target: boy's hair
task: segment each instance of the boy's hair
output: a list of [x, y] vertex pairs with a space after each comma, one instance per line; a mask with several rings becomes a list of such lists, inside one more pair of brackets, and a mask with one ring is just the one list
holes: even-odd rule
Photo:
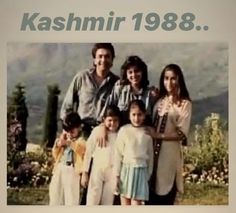
[[106, 109], [103, 117], [105, 118], [109, 116], [113, 117], [114, 116], [119, 118], [120, 120], [121, 118], [121, 113], [119, 109], [116, 105], [108, 105]]
[[115, 58], [115, 51], [113, 45], [110, 43], [95, 43], [92, 49], [92, 54], [93, 58], [95, 58], [97, 50], [100, 49], [105, 49], [110, 51], [113, 59]]
[[146, 113], [146, 108], [144, 102], [141, 100], [138, 99], [131, 101], [128, 108], [128, 112], [130, 112], [131, 108], [134, 108], [132, 107], [136, 106], [144, 113]]
[[79, 117], [78, 113], [74, 112], [71, 112], [67, 114], [66, 115], [62, 122], [62, 126], [63, 130], [68, 131], [73, 130], [71, 129], [76, 128], [80, 126], [82, 122], [80, 116]]

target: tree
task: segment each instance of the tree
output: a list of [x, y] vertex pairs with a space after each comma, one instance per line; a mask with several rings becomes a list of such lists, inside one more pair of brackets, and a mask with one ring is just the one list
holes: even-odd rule
[[17, 141], [15, 141], [17, 149], [17, 150], [21, 151], [25, 151], [26, 150], [27, 142], [27, 125], [28, 111], [25, 98], [25, 87], [20, 83], [16, 84], [16, 85], [11, 97], [10, 97], [8, 109], [8, 119], [12, 119], [19, 123], [21, 126], [21, 130], [18, 136], [17, 137]]
[[45, 120], [44, 127], [44, 131], [43, 142], [46, 143], [46, 147], [51, 148], [53, 145], [56, 137], [57, 129], [57, 120], [58, 102], [58, 96], [60, 93], [60, 91], [57, 84], [53, 85], [48, 85], [48, 91], [47, 106]]

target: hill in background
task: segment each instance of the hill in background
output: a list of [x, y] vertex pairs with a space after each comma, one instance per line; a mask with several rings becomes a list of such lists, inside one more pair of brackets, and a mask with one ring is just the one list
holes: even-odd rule
[[[219, 112], [223, 118], [228, 122], [228, 47], [226, 43], [127, 43], [113, 43], [116, 51], [116, 56], [112, 70], [119, 75], [120, 71], [120, 66], [128, 55], [138, 55], [148, 64], [150, 84], [157, 86], [159, 85], [159, 78], [161, 71], [166, 64], [173, 63], [177, 63], [182, 67], [189, 92], [194, 102], [193, 115], [193, 124], [202, 122], [203, 118], [213, 112]], [[91, 66], [92, 63], [91, 50], [93, 44], [73, 43], [8, 43], [7, 50], [7, 86], [8, 96], [11, 95], [13, 89], [16, 83], [21, 82], [26, 86], [26, 92], [27, 104], [29, 108], [29, 124], [28, 133], [30, 140], [40, 139], [41, 135], [43, 119], [45, 111], [47, 94], [47, 85], [50, 84], [58, 83], [61, 90], [60, 99], [60, 104], [73, 77], [78, 71], [83, 70]]]

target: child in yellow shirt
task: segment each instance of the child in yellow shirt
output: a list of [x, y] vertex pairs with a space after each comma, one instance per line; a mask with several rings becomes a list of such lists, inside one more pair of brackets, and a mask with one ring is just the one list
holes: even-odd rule
[[57, 138], [53, 147], [52, 152], [55, 162], [52, 179], [49, 188], [49, 205], [79, 205], [80, 199], [80, 181], [83, 157], [85, 152], [85, 140], [81, 136], [81, 120], [78, 114], [74, 112], [67, 114], [62, 124], [63, 130], [59, 138]]

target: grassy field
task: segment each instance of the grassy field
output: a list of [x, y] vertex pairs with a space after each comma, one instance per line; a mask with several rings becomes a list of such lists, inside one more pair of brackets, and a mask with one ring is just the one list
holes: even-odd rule
[[[228, 205], [228, 186], [216, 186], [208, 184], [186, 184], [185, 189], [185, 193], [183, 197], [178, 197], [176, 205]], [[7, 204], [10, 205], [47, 205], [49, 197], [48, 196], [48, 188], [27, 188], [15, 189], [9, 188], [7, 191]]]
[[181, 205], [228, 205], [228, 186], [224, 186], [207, 184], [186, 184], [185, 187], [185, 193], [179, 203]]

